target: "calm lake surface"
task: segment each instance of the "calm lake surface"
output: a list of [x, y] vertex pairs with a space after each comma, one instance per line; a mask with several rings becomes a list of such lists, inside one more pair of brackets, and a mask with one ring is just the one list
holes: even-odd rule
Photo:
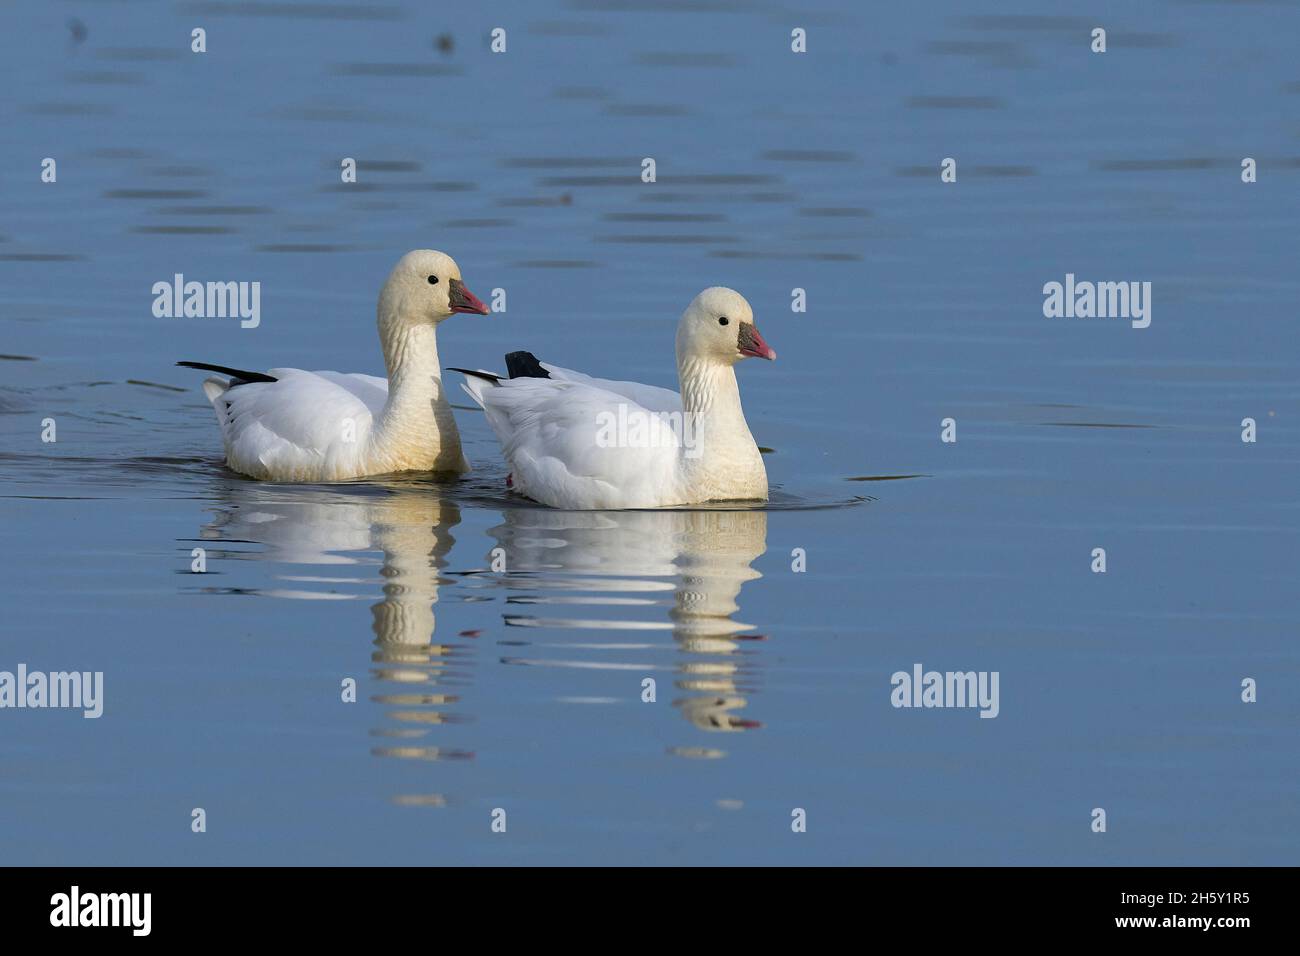
[[[1298, 854], [1300, 376], [1296, 221], [1300, 211], [1300, 8], [1290, 3], [803, 5], [726, 2], [661, 11], [644, 2], [467, 4], [19, 3], [3, 10], [0, 173], [0, 669], [103, 671], [105, 711], [0, 710], [0, 847], [10, 863], [1295, 864]], [[454, 483], [414, 477], [323, 486], [260, 485], [225, 470], [213, 413], [181, 359], [383, 373], [373, 317], [378, 286], [402, 252], [425, 246], [452, 253], [478, 296], [507, 290], [505, 313], [451, 318], [439, 331], [443, 364], [496, 368], [513, 348], [602, 376], [674, 385], [674, 322], [696, 291], [720, 283], [743, 291], [780, 360], [739, 368], [746, 411], [775, 489], [768, 508], [619, 513], [555, 513], [507, 494], [500, 452], [480, 413], [455, 399], [474, 474]], [[173, 277], [261, 282], [261, 321], [153, 317], [151, 286]], [[913, 669], [999, 672], [999, 714], [891, 706], [891, 675]], [[1150, 281], [1151, 322], [1043, 317], [1044, 283]], [[1108, 29], [1107, 53], [1089, 51], [1094, 26]], [[358, 182], [339, 181], [344, 156], [358, 160]], [[944, 157], [958, 160], [957, 183], [939, 181]], [[1258, 182], [1241, 182], [1242, 157], [1258, 161]], [[793, 28], [807, 30], [807, 54], [790, 52]], [[488, 52], [496, 26], [507, 29], [507, 52]], [[192, 549], [206, 548], [207, 573], [191, 573]], [[44, 157], [57, 159], [57, 183], [40, 181]], [[198, 25], [208, 52], [189, 52]]]

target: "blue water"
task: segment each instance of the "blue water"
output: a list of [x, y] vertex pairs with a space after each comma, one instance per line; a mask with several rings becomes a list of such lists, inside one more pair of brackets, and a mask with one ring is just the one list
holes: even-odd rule
[[[0, 13], [0, 483], [0, 669], [103, 671], [105, 713], [0, 709], [0, 848], [9, 863], [1286, 864], [1300, 851], [1296, 763], [1300, 412], [1295, 221], [1300, 210], [1300, 8], [1294, 3], [767, 5], [739, 1], [658, 11], [649, 2], [487, 4], [17, 3]], [[474, 474], [456, 483], [414, 477], [326, 486], [263, 486], [224, 470], [213, 414], [180, 359], [383, 373], [373, 325], [377, 287], [401, 253], [424, 246], [451, 252], [477, 295], [507, 290], [507, 312], [450, 319], [439, 331], [444, 364], [493, 367], [518, 347], [589, 373], [671, 385], [674, 321], [697, 290], [722, 283], [745, 293], [780, 361], [741, 366], [742, 398], [776, 493], [768, 509], [583, 514], [551, 512], [507, 495], [499, 450], [478, 411], [457, 410]], [[180, 272], [193, 279], [262, 282], [262, 323], [153, 317], [151, 286]], [[1082, 280], [1152, 282], [1152, 321], [1044, 318], [1042, 286], [1070, 273]], [[892, 707], [891, 674], [925, 668], [1000, 673], [1000, 713]], [[358, 183], [340, 183], [341, 158], [358, 159]], [[1093, 26], [1108, 28], [1107, 53], [1088, 50]], [[808, 53], [789, 52], [792, 28], [807, 29]], [[207, 574], [189, 573], [194, 547], [207, 548]], [[207, 29], [207, 53], [189, 52], [193, 27]], [[957, 183], [939, 181], [942, 158], [958, 160]], [[57, 159], [57, 183], [40, 182], [42, 158]], [[1258, 182], [1240, 181], [1245, 156], [1258, 160]], [[507, 29], [506, 53], [487, 49], [496, 26]], [[806, 289], [808, 312], [791, 312], [791, 289]], [[656, 159], [657, 183], [640, 181], [642, 158]]]

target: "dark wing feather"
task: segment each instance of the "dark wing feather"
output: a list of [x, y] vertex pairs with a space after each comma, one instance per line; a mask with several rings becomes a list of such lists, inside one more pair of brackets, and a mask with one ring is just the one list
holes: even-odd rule
[[232, 388], [236, 385], [259, 382], [271, 383], [278, 380], [274, 377], [263, 373], [236, 369], [229, 367], [205, 363], [186, 361], [176, 362], [177, 366], [215, 372], [231, 376], [236, 381], [232, 381]]
[[550, 378], [551, 376], [532, 353], [525, 351], [517, 351], [506, 354], [505, 358], [509, 379], [530, 377], [535, 378]]

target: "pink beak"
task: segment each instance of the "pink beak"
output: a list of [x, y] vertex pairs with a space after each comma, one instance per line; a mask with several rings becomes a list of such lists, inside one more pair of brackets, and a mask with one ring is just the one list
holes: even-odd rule
[[738, 348], [741, 354], [748, 357], [757, 357], [769, 360], [776, 360], [776, 351], [767, 344], [755, 326], [751, 323], [741, 323], [738, 341]]
[[450, 293], [450, 305], [453, 313], [462, 313], [488, 315], [490, 311], [487, 306], [465, 287], [459, 280], [451, 279], [449, 283]]

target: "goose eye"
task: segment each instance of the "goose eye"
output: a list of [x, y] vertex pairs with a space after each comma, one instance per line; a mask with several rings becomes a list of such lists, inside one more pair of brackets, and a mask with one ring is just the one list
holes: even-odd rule
[[723, 316], [718, 319], [720, 325], [725, 326], [729, 324], [729, 318]]
[[430, 275], [428, 278], [428, 283], [432, 285], [436, 285], [440, 279], [435, 275]]

